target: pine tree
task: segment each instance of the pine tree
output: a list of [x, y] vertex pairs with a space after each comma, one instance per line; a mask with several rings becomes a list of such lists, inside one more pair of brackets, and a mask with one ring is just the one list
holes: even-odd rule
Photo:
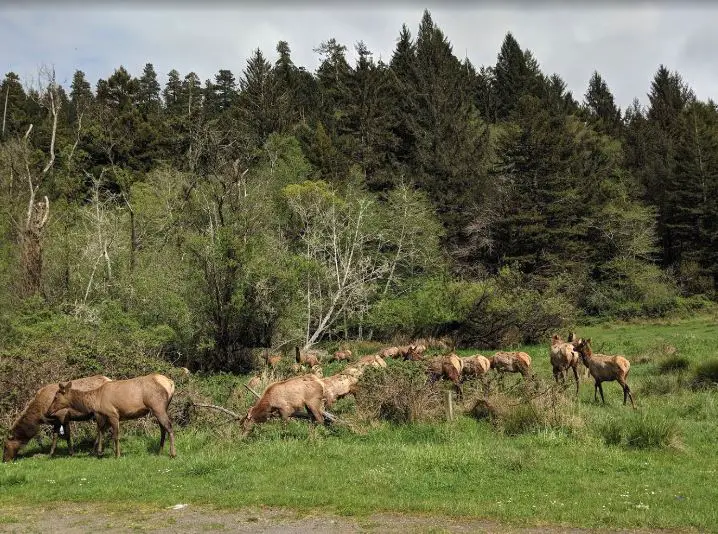
[[497, 120], [504, 120], [508, 118], [516, 107], [521, 96], [528, 94], [539, 97], [543, 96], [543, 82], [538, 63], [529, 51], [523, 51], [512, 34], [509, 31], [506, 35], [497, 58], [497, 62], [493, 70], [493, 96], [495, 100], [496, 116]]
[[161, 102], [160, 97], [160, 86], [157, 80], [157, 75], [152, 64], [147, 62], [143, 70], [143, 74], [138, 81], [138, 93], [137, 97], [140, 110], [146, 115], [158, 113], [160, 109]]
[[2, 110], [2, 124], [0, 133], [2, 139], [12, 136], [25, 134], [23, 128], [28, 128], [28, 98], [24, 90], [17, 74], [13, 72], [8, 72], [0, 87], [0, 110]]
[[585, 108], [589, 121], [597, 131], [611, 135], [616, 136], [620, 135], [621, 125], [621, 111], [615, 104], [614, 98], [606, 83], [598, 72], [594, 71], [585, 94]]
[[84, 71], [78, 70], [74, 73], [71, 86], [68, 122], [73, 125], [77, 120], [79, 116], [92, 102], [94, 98], [90, 84], [86, 79]]
[[240, 81], [240, 92], [237, 101], [240, 121], [251, 136], [256, 147], [261, 147], [271, 133], [280, 131], [284, 116], [282, 112], [287, 110], [286, 102], [281, 101], [276, 78], [273, 74], [271, 65], [264, 57], [260, 49], [256, 49], [248, 61], [247, 66]]

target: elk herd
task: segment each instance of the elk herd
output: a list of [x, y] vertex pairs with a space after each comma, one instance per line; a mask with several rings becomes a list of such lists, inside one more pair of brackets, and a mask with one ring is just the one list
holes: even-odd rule
[[[452, 349], [443, 355], [428, 356], [425, 342], [407, 345], [388, 347], [352, 362], [353, 353], [346, 347], [330, 355], [321, 351], [302, 351], [296, 346], [293, 372], [300, 372], [309, 367], [311, 372], [272, 383], [263, 392], [241, 420], [242, 434], [247, 435], [255, 424], [265, 422], [276, 415], [286, 421], [291, 417], [307, 414], [314, 422], [321, 424], [334, 417], [323, 409], [331, 408], [338, 399], [356, 392], [358, 382], [367, 367], [387, 368], [387, 358], [417, 362], [425, 366], [428, 381], [446, 380], [451, 382], [459, 398], [463, 397], [462, 384], [465, 380], [484, 377], [492, 369], [501, 376], [505, 373], [520, 373], [525, 380], [534, 377], [531, 358], [527, 353], [500, 351], [489, 357], [478, 354], [460, 357]], [[68, 382], [43, 386], [27, 404], [14, 423], [4, 445], [3, 462], [12, 461], [20, 449], [38, 433], [42, 425], [52, 425], [53, 434], [50, 456], [54, 453], [58, 436], [63, 436], [67, 442], [69, 455], [74, 454], [69, 422], [95, 420], [97, 429], [94, 451], [101, 457], [105, 432], [109, 430], [113, 439], [115, 456], [120, 457], [120, 421], [135, 419], [150, 414], [156, 419], [160, 429], [160, 455], [168, 435], [171, 458], [176, 456], [174, 434], [168, 408], [175, 392], [175, 383], [169, 378], [159, 373], [123, 380], [114, 380], [102, 375], [80, 378]], [[602, 382], [617, 381], [624, 391], [624, 406], [629, 398], [635, 409], [632, 393], [626, 381], [631, 365], [625, 357], [618, 355], [611, 356], [594, 353], [591, 347], [591, 339], [577, 339], [572, 332], [565, 341], [556, 333], [550, 340], [549, 356], [555, 382], [565, 381], [570, 368], [575, 380], [577, 396], [579, 391], [580, 363], [594, 380], [594, 402], [599, 392], [605, 405]], [[350, 362], [339, 373], [326, 377], [321, 376], [321, 358], [329, 362], [335, 361]], [[268, 367], [276, 367], [283, 357], [265, 354], [265, 362]], [[260, 382], [256, 377], [247, 384], [249, 390]]]

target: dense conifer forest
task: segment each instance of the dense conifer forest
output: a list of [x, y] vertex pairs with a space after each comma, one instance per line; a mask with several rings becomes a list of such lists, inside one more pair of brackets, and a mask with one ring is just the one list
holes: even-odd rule
[[581, 96], [571, 94], [559, 74], [542, 72], [539, 59], [507, 32], [494, 65], [478, 67], [456, 57], [449, 39], [425, 11], [417, 32], [401, 27], [390, 62], [376, 61], [363, 42], [355, 43], [357, 62], [347, 62], [347, 46], [332, 38], [315, 49], [322, 61], [314, 74], [293, 62], [289, 43], [280, 41], [272, 58], [255, 49], [241, 73], [222, 68], [211, 80], [172, 69], [163, 88], [151, 62], [138, 74], [119, 66], [109, 78], [91, 81], [78, 69], [68, 88], [58, 84], [50, 67], [32, 84], [9, 71], [0, 86], [1, 133], [0, 138], [0, 348], [4, 380], [53, 361], [85, 370], [139, 371], [138, 357], [154, 358], [196, 370], [247, 372], [255, 363], [257, 349], [287, 350], [346, 339], [383, 340], [421, 336], [451, 336], [458, 345], [491, 348], [546, 341], [553, 330], [593, 319], [655, 317], [695, 310], [715, 300], [718, 265], [718, 111], [715, 102], [698, 100], [680, 74], [660, 65], [645, 87], [650, 103], [619, 110], [606, 80], [595, 71]]

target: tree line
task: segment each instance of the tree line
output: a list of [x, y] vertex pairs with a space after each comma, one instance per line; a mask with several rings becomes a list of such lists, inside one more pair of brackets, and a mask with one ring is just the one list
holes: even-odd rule
[[[356, 43], [357, 61], [348, 63], [346, 46], [331, 38], [316, 49], [322, 61], [314, 74], [293, 63], [289, 43], [280, 40], [270, 60], [257, 48], [238, 77], [226, 68], [204, 82], [195, 74], [171, 70], [163, 88], [151, 62], [137, 78], [121, 66], [94, 87], [78, 69], [68, 89], [57, 83], [52, 69], [43, 69], [34, 85], [9, 72], [0, 86], [2, 129], [0, 133], [0, 279], [0, 302], [8, 318], [28, 309], [72, 317], [89, 328], [109, 319], [125, 321], [138, 336], [154, 336], [162, 353], [189, 366], [210, 369], [247, 369], [251, 347], [310, 346], [321, 341], [451, 334], [462, 344], [493, 346], [542, 340], [546, 333], [578, 318], [662, 315], [715, 297], [718, 261], [718, 110], [714, 101], [700, 102], [679, 74], [660, 65], [648, 89], [649, 105], [620, 109], [601, 74], [594, 72], [582, 97], [573, 96], [558, 73], [544, 74], [536, 57], [507, 32], [495, 65], [478, 67], [456, 57], [448, 39], [425, 10], [416, 37], [403, 25], [390, 62], [376, 61], [363, 42]], [[6, 345], [16, 332], [7, 326], [0, 336]]]

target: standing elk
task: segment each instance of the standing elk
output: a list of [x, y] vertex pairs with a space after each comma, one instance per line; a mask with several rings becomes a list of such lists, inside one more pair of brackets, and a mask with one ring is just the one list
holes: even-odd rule
[[630, 369], [630, 362], [624, 357], [620, 355], [609, 356], [592, 352], [590, 344], [591, 338], [579, 342], [576, 348], [584, 364], [588, 369], [595, 382], [594, 391], [594, 399], [597, 403], [597, 392], [600, 392], [601, 398], [604, 405], [605, 401], [601, 383], [609, 381], [617, 381], [623, 389], [624, 395], [624, 399], [623, 404], [626, 405], [627, 399], [630, 398], [632, 406], [635, 410], [635, 406], [631, 391], [627, 383], [627, 379]]
[[579, 383], [578, 368], [580, 356], [571, 342], [564, 342], [559, 335], [555, 334], [551, 338], [550, 355], [550, 360], [553, 370], [553, 375], [557, 384], [559, 381], [559, 375], [565, 383], [566, 378], [566, 374], [569, 368], [573, 371], [576, 384], [576, 394], [579, 394]]
[[135, 378], [108, 382], [91, 391], [81, 391], [73, 387], [73, 382], [61, 383], [48, 412], [53, 414], [61, 410], [70, 408], [80, 413], [90, 414], [94, 413], [97, 420], [97, 454], [101, 457], [103, 450], [103, 433], [109, 425], [114, 441], [115, 456], [120, 458], [119, 429], [120, 420], [135, 419], [151, 413], [158, 421], [161, 433], [159, 454], [163, 452], [166, 434], [170, 436], [170, 457], [176, 456], [172, 424], [167, 411], [175, 390], [174, 382], [166, 376], [158, 374], [152, 374]]
[[294, 412], [306, 408], [316, 422], [323, 424], [322, 403], [324, 398], [325, 390], [322, 380], [313, 374], [309, 374], [273, 383], [268, 387], [254, 405], [249, 409], [247, 414], [242, 421], [243, 436], [247, 435], [256, 423], [264, 423], [275, 415], [279, 415], [285, 423]]
[[[71, 409], [60, 410], [53, 417], [47, 412], [58, 389], [58, 384], [49, 384], [42, 387], [27, 404], [10, 429], [10, 434], [4, 444], [3, 463], [14, 459], [21, 447], [28, 443], [39, 431], [40, 425], [49, 424], [53, 426], [53, 435], [51, 447], [49, 454], [51, 458], [54, 454], [58, 436], [62, 430], [68, 446], [68, 451], [70, 455], [74, 454], [70, 428], [70, 421], [85, 421], [93, 418], [93, 413], [81, 413]], [[111, 380], [107, 377], [100, 375], [76, 379], [74, 382], [79, 390], [92, 390]]]

